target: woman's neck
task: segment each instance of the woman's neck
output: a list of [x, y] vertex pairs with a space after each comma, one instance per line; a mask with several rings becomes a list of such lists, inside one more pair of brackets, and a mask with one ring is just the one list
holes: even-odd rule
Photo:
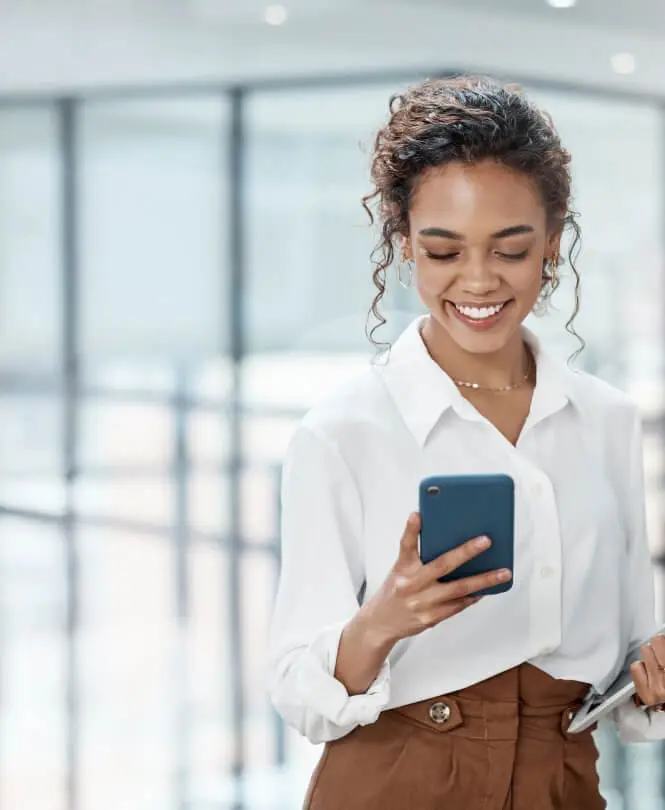
[[479, 384], [480, 388], [498, 389], [519, 384], [528, 370], [528, 351], [525, 346], [521, 331], [517, 331], [505, 345], [498, 351], [490, 353], [472, 353], [461, 348], [433, 318], [427, 317], [421, 328], [421, 336], [431, 357], [453, 380]]

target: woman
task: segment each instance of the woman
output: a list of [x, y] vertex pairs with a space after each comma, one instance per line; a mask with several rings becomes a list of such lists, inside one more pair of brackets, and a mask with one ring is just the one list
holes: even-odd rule
[[[630, 740], [665, 738], [665, 639], [655, 635], [654, 601], [644, 516], [640, 428], [637, 410], [621, 392], [552, 358], [522, 323], [531, 311], [547, 300], [559, 282], [561, 234], [569, 227], [575, 236], [569, 258], [580, 292], [573, 251], [580, 234], [571, 210], [570, 160], [549, 119], [518, 91], [480, 78], [426, 81], [392, 100], [388, 124], [377, 134], [372, 165], [373, 193], [383, 228], [374, 280], [378, 290], [372, 309], [375, 315], [386, 285], [386, 272], [400, 249], [398, 277], [406, 285], [412, 280], [429, 314], [406, 329], [382, 362], [305, 416], [289, 448], [283, 474], [283, 566], [272, 631], [273, 701], [287, 722], [326, 749], [311, 782], [305, 806], [311, 810], [378, 810], [602, 808], [596, 769], [597, 752], [590, 731], [569, 735], [567, 723], [591, 685], [603, 691], [619, 673], [630, 650], [650, 637], [632, 671], [640, 699], [616, 712], [622, 736]], [[417, 484], [429, 474], [510, 474], [516, 485], [515, 581], [508, 593], [476, 599], [473, 593], [513, 576], [507, 570], [442, 585], [438, 578], [488, 547], [476, 539], [424, 566], [418, 556]]]

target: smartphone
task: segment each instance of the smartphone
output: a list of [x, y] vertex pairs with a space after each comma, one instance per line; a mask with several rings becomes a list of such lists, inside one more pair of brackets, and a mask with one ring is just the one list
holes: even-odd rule
[[419, 506], [421, 518], [420, 557], [424, 564], [478, 536], [488, 536], [492, 541], [491, 547], [439, 580], [446, 582], [505, 568], [513, 572], [513, 578], [507, 582], [479, 591], [478, 595], [499, 594], [510, 590], [514, 581], [514, 480], [508, 475], [496, 474], [491, 475], [431, 476], [421, 482], [419, 490]]

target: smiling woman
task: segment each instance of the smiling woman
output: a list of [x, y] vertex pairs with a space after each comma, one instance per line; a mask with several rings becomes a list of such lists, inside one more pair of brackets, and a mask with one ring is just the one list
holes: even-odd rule
[[[579, 307], [579, 275], [573, 265], [579, 232], [571, 207], [570, 159], [549, 118], [517, 89], [470, 77], [425, 82], [392, 99], [389, 120], [376, 136], [372, 167], [373, 191], [363, 201], [367, 211], [375, 201], [382, 231], [375, 257], [373, 314], [379, 318], [387, 271], [401, 252], [397, 275], [403, 283], [404, 264], [428, 313], [409, 326], [379, 364], [307, 413], [287, 451], [282, 480], [282, 570], [272, 629], [273, 702], [288, 722], [313, 741], [327, 743], [304, 804], [308, 810], [386, 810], [484, 807], [489, 810], [603, 809], [596, 768], [597, 750], [590, 730], [571, 735], [569, 723], [591, 686], [602, 694], [647, 638], [632, 675], [642, 704], [625, 703], [614, 716], [625, 740], [665, 738], [665, 643], [655, 634], [653, 579], [645, 528], [640, 421], [636, 407], [623, 393], [554, 359], [523, 323], [558, 287], [562, 233], [572, 230], [571, 263], [576, 280], [576, 301], [569, 328]], [[459, 545], [432, 559], [421, 559], [418, 534], [429, 518], [416, 514], [419, 488], [428, 477], [483, 480], [508, 475], [514, 485], [514, 569], [489, 570], [481, 555], [493, 542], [490, 518], [480, 530], [468, 522], [489, 509], [481, 488], [460, 515], [441, 514], [428, 535], [454, 532]], [[503, 594], [477, 598], [500, 582], [512, 585]], [[472, 576], [464, 566], [477, 557], [481, 573]]]
[[[548, 230], [547, 215], [536, 185], [529, 178], [489, 158], [469, 166], [455, 162], [426, 172], [414, 190], [409, 216], [409, 230], [414, 236], [405, 238], [404, 253], [407, 258], [418, 255], [416, 278], [420, 296], [447, 337], [468, 351], [490, 352], [502, 349], [510, 339], [520, 341], [519, 326], [535, 305], [542, 292], [542, 255], [558, 255], [560, 235], [558, 228]], [[424, 224], [433, 221], [451, 223], [452, 228], [435, 227]]]
[[[378, 213], [383, 223], [382, 238], [377, 246], [374, 282], [378, 291], [370, 310], [377, 320], [370, 336], [385, 322], [378, 309], [386, 289], [386, 272], [394, 261], [396, 245], [402, 244], [402, 262], [416, 260], [419, 295], [433, 315], [431, 328], [453, 326], [457, 315], [476, 332], [492, 330], [492, 338], [467, 346], [471, 351], [492, 352], [505, 343], [509, 333], [519, 342], [518, 327], [536, 304], [546, 302], [559, 284], [560, 242], [565, 229], [573, 231], [568, 260], [576, 279], [575, 306], [567, 325], [571, 332], [579, 307], [580, 277], [574, 264], [581, 235], [571, 204], [570, 155], [562, 145], [549, 117], [513, 88], [505, 88], [501, 99], [492, 97], [483, 86], [462, 80], [429, 81], [391, 100], [391, 121], [377, 134], [372, 169], [375, 190], [362, 201], [371, 219], [375, 219], [369, 204], [378, 199]], [[465, 343], [473, 333], [458, 330], [454, 334]], [[502, 310], [486, 310], [500, 305]]]

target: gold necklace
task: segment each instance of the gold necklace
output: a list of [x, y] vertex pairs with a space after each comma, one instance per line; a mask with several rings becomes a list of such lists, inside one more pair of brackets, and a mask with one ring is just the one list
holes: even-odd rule
[[478, 383], [474, 383], [461, 380], [453, 380], [458, 387], [469, 388], [475, 390], [480, 390], [495, 393], [502, 393], [507, 392], [521, 388], [529, 381], [531, 374], [531, 354], [528, 352], [527, 359], [527, 370], [522, 379], [517, 383], [501, 387], [495, 387], [483, 386]]

